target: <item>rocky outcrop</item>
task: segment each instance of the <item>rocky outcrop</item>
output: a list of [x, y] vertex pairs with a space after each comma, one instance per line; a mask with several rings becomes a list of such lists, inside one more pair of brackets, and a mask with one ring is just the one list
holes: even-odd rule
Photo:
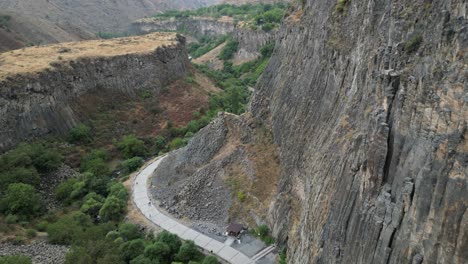
[[218, 19], [199, 17], [190, 17], [186, 18], [172, 18], [168, 19], [150, 18], [139, 20], [133, 23], [130, 28], [130, 32], [134, 34], [146, 34], [151, 32], [166, 31], [175, 31], [182, 32], [187, 35], [192, 37], [199, 38], [203, 36], [217, 36], [230, 35], [239, 42], [239, 50], [236, 56], [237, 60], [249, 59], [258, 57], [260, 48], [266, 44], [272, 42], [275, 38], [276, 30], [268, 32], [261, 29], [256, 30], [241, 26], [232, 18], [228, 17], [223, 17]]
[[310, 0], [291, 11], [277, 38], [275, 51], [250, 103], [250, 111], [258, 121], [271, 128], [274, 140], [278, 147], [281, 171], [275, 196], [272, 200], [267, 219], [279, 244], [288, 247], [288, 263], [466, 263], [468, 259], [467, 207], [468, 203], [468, 147], [467, 66], [468, 30], [466, 1], [460, 0], [348, 1]]
[[189, 63], [185, 47], [185, 39], [172, 33], [160, 33], [140, 37], [117, 39], [106, 41], [93, 41], [47, 46], [5, 53], [0, 56], [0, 60], [12, 67], [0, 70], [0, 150], [4, 150], [20, 141], [48, 134], [63, 135], [80, 120], [75, 113], [72, 105], [82, 96], [97, 90], [106, 90], [109, 95], [116, 91], [131, 96], [135, 96], [138, 90], [145, 89], [158, 94], [161, 88], [175, 80], [185, 77], [189, 69]]
[[[468, 164], [467, 49], [468, 45], [467, 6], [465, 1], [341, 1], [344, 5], [337, 6], [336, 1], [319, 0], [306, 2], [304, 8], [288, 18], [276, 43], [277, 48], [251, 102], [251, 111], [259, 120], [267, 120], [273, 131], [275, 142], [279, 145], [282, 172], [278, 194], [271, 212], [270, 223], [279, 241], [288, 243], [288, 263], [464, 263], [468, 262], [467, 247]], [[298, 214], [300, 221], [295, 223], [283, 216]], [[301, 210], [293, 210], [293, 202], [298, 202]]]
[[194, 37], [199, 38], [203, 36], [219, 36], [228, 34], [234, 31], [236, 25], [233, 19], [230, 18], [218, 19], [199, 17], [189, 17], [187, 18], [170, 18], [166, 19], [152, 18], [141, 19], [132, 23], [130, 27], [130, 32], [133, 34], [147, 34], [152, 32], [171, 31], [185, 32], [187, 34]]

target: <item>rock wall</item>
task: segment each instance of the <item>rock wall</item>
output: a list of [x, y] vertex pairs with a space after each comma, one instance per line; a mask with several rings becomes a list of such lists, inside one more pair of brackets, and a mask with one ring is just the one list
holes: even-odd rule
[[157, 94], [161, 88], [175, 80], [185, 77], [189, 70], [189, 63], [184, 40], [180, 38], [180, 41], [173, 45], [159, 47], [148, 53], [135, 53], [116, 56], [85, 57], [70, 61], [62, 61], [54, 62], [53, 68], [34, 73], [20, 74], [7, 77], [0, 82], [0, 152], [5, 150], [21, 141], [48, 134], [63, 135], [67, 133], [70, 128], [76, 125], [79, 120], [72, 107], [74, 101], [86, 93], [91, 93], [96, 90], [105, 90], [109, 92], [118, 91], [134, 97], [139, 89], [145, 89], [150, 90]]
[[[468, 42], [467, 2], [462, 0], [442, 0], [426, 1], [418, 0], [390, 1], [382, 0], [344, 1], [341, 7], [336, 1], [322, 0], [309, 0], [287, 19], [276, 42], [276, 50], [251, 102], [251, 112], [260, 120], [267, 120], [273, 131], [275, 141], [279, 146], [282, 172], [277, 196], [270, 211], [270, 224], [279, 242], [287, 243], [289, 263], [468, 263], [468, 212], [468, 132], [467, 128], [468, 112], [467, 52]], [[298, 216], [299, 222], [291, 221]], [[293, 207], [298, 203], [300, 210]]]
[[172, 31], [185, 32], [189, 35], [198, 38], [205, 36], [216, 36], [229, 34], [235, 30], [235, 23], [231, 20], [226, 20], [222, 21], [209, 18], [195, 17], [188, 18], [152, 19], [143, 19], [132, 23], [130, 27], [130, 32], [134, 34], [145, 34], [153, 32], [168, 31]]
[[250, 54], [257, 53], [262, 46], [274, 40], [275, 38], [276, 31], [266, 32], [260, 29], [258, 30], [253, 30], [237, 26], [233, 19], [225, 19], [216, 20], [211, 18], [193, 17], [188, 18], [170, 19], [165, 20], [157, 19], [142, 19], [131, 24], [130, 31], [134, 34], [146, 34], [151, 32], [166, 31], [176, 31], [183, 32], [187, 35], [197, 38], [204, 36], [219, 36], [231, 34], [233, 38], [239, 41], [239, 48]]
[[[467, 2], [462, 0], [412, 0], [394, 1], [380, 0], [346, 1], [310, 0], [291, 11], [277, 37], [275, 51], [256, 88], [249, 110], [256, 120], [271, 128], [274, 141], [278, 147], [281, 170], [275, 197], [271, 201], [267, 219], [279, 245], [287, 246], [289, 263], [468, 263], [468, 258], [468, 133], [467, 126], [468, 114], [467, 53], [468, 41]], [[191, 153], [209, 153], [211, 144], [207, 142]], [[177, 161], [190, 159], [186, 150], [178, 153]], [[230, 164], [223, 164], [224, 171]]]

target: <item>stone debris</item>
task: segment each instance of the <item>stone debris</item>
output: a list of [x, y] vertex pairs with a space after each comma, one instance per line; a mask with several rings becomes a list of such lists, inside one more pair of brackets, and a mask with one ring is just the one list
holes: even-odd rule
[[65, 262], [65, 257], [68, 251], [69, 251], [69, 247], [60, 245], [53, 245], [48, 243], [42, 239], [37, 239], [29, 244], [23, 245], [14, 245], [10, 243], [6, 243], [0, 244], [0, 256], [15, 255], [24, 255], [32, 258], [33, 264], [57, 264]]

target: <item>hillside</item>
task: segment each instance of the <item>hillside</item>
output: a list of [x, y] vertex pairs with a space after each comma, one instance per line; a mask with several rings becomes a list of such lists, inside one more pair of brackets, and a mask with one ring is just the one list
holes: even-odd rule
[[35, 45], [95, 38], [98, 32], [105, 32], [120, 33], [126, 31], [130, 22], [143, 17], [150, 16], [165, 10], [195, 8], [215, 3], [215, 0], [177, 0], [173, 1], [153, 0], [124, 0], [108, 1], [86, 0], [75, 1], [59, 0], [2, 0], [0, 4], [0, 16], [9, 15], [11, 19], [8, 32], [0, 32], [4, 36], [0, 42], [0, 51], [20, 46]]

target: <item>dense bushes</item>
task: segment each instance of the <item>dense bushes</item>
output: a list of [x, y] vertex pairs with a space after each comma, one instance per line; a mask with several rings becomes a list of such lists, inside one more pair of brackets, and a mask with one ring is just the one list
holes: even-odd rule
[[237, 41], [230, 39], [227, 43], [223, 48], [220, 53], [218, 57], [222, 60], [227, 60], [232, 59], [235, 53], [237, 52], [239, 43]]
[[125, 158], [131, 158], [137, 156], [141, 157], [145, 157], [147, 153], [147, 151], [144, 142], [133, 135], [130, 135], [125, 137], [116, 145], [121, 152]]
[[226, 41], [227, 37], [228, 36], [216, 37], [202, 36], [204, 37], [201, 37], [198, 43], [194, 42], [188, 44], [187, 48], [188, 52], [193, 58], [197, 58], [207, 53], [221, 44]]
[[36, 191], [34, 187], [30, 185], [21, 183], [14, 183], [9, 185], [7, 190], [0, 200], [0, 211], [5, 214], [17, 215], [22, 219], [29, 219], [42, 213], [44, 207], [39, 196]]
[[143, 163], [143, 159], [140, 157], [134, 157], [123, 161], [119, 166], [119, 167], [123, 172], [127, 174], [136, 171]]
[[71, 129], [69, 133], [69, 142], [74, 143], [88, 143], [92, 141], [91, 130], [90, 128], [83, 124], [81, 124]]
[[32, 262], [32, 260], [28, 257], [20, 255], [15, 255], [11, 256], [0, 256], [0, 264], [31, 264]]
[[40, 181], [40, 174], [52, 171], [59, 167], [63, 159], [61, 155], [56, 151], [40, 143], [32, 144], [23, 144], [25, 143], [19, 145], [14, 149], [7, 153], [0, 156], [0, 191], [5, 190], [9, 184], [16, 183], [24, 183], [36, 186]]

